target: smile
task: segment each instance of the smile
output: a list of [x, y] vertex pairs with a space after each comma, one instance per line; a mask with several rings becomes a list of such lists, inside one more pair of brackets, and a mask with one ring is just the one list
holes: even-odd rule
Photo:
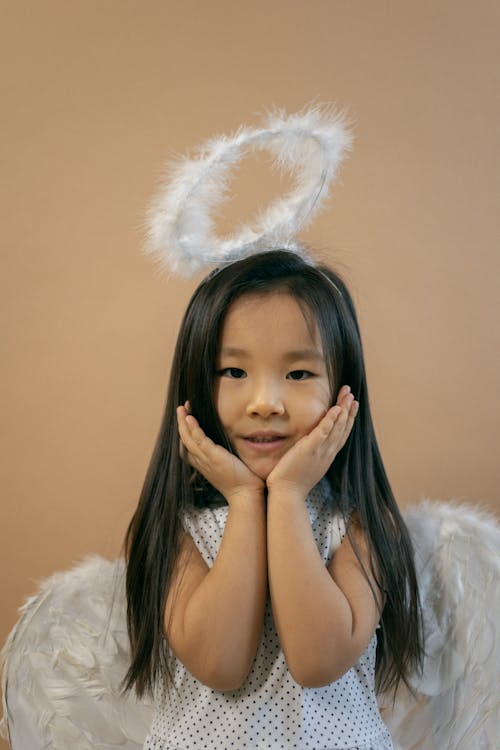
[[272, 442], [274, 441], [283, 439], [284, 438], [270, 437], [257, 437], [255, 438], [246, 438], [252, 442], [258, 442], [256, 443], [265, 442]]
[[286, 438], [282, 435], [274, 434], [255, 434], [243, 438], [246, 444], [250, 446], [256, 451], [263, 452], [271, 451], [282, 445]]

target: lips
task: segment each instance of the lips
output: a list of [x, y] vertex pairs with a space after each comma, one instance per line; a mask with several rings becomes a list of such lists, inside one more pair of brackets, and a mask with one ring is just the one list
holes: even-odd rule
[[245, 438], [249, 441], [253, 443], [264, 443], [275, 442], [275, 441], [283, 439], [284, 438], [278, 437], [255, 437], [251, 438]]
[[279, 433], [261, 432], [256, 432], [243, 437], [245, 444], [258, 451], [271, 451], [282, 445], [286, 438], [287, 437]]
[[286, 437], [280, 433], [268, 432], [262, 431], [258, 431], [260, 432], [255, 432], [248, 435], [244, 436], [244, 439], [253, 442], [271, 442], [276, 440], [280, 440]]

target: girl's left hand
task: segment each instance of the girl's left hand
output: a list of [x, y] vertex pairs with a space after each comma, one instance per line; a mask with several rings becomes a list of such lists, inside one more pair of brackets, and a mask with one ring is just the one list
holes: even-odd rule
[[359, 406], [347, 386], [343, 386], [339, 392], [336, 405], [331, 407], [315, 428], [311, 432], [300, 439], [280, 460], [268, 476], [266, 482], [269, 492], [285, 491], [299, 495], [304, 499], [312, 488], [322, 479], [337, 454], [344, 445], [352, 429]]

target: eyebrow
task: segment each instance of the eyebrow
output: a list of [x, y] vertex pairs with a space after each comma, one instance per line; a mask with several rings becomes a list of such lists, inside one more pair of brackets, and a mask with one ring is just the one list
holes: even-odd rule
[[[287, 352], [284, 356], [285, 361], [307, 360], [323, 361], [323, 356], [317, 349], [302, 349], [300, 350], [294, 350]], [[248, 356], [248, 352], [243, 349], [235, 347], [225, 347], [220, 351], [221, 356], [227, 356], [244, 357]]]

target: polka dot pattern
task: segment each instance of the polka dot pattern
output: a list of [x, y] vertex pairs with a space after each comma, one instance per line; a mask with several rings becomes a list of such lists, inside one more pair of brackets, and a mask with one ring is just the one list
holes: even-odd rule
[[[252, 669], [244, 685], [236, 691], [219, 692], [205, 686], [193, 677], [181, 663], [173, 657], [174, 689], [168, 694], [161, 680], [156, 688], [154, 720], [143, 750], [293, 750], [393, 750], [392, 742], [380, 715], [374, 693], [374, 678], [376, 634], [357, 664], [338, 680], [322, 688], [303, 688], [294, 681], [288, 671], [276, 630], [269, 598], [266, 607], [262, 637]], [[333, 502], [327, 482], [323, 481], [312, 490], [306, 502], [316, 543], [326, 565], [335, 548], [340, 544], [344, 531], [343, 525], [333, 513]], [[225, 506], [197, 509], [186, 518], [185, 525], [207, 564], [212, 565], [218, 552], [229, 508]]]

